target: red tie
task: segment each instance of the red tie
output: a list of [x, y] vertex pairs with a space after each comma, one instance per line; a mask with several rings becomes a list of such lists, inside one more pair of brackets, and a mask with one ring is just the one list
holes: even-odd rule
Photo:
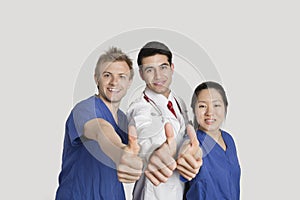
[[169, 110], [173, 113], [176, 118], [177, 118], [176, 113], [175, 112], [171, 101], [168, 101], [168, 102], [167, 106]]

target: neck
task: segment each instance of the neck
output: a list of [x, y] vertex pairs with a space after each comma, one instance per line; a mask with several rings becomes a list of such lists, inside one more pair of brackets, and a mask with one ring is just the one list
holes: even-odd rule
[[168, 99], [171, 92], [171, 91], [168, 87], [168, 91], [167, 91], [163, 93], [158, 93], [152, 90], [147, 86], [149, 85], [146, 85], [147, 90], [151, 91], [153, 93], [160, 94], [164, 96]]
[[163, 94], [167, 99], [168, 99], [171, 92], [170, 88], [168, 91]]
[[207, 134], [217, 142], [218, 142], [219, 138], [220, 140], [221, 134], [221, 130], [219, 129], [215, 131], [206, 131], [202, 130]]
[[96, 96], [101, 99], [108, 108], [112, 114], [115, 119], [116, 122], [117, 120], [117, 112], [119, 108], [120, 102], [112, 102], [104, 98], [100, 95], [99, 94], [97, 95]]

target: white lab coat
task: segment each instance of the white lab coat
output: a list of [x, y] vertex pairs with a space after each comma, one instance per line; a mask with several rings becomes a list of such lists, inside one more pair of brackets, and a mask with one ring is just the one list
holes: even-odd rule
[[[138, 137], [138, 141], [141, 148], [139, 154], [144, 160], [146, 168], [150, 156], [154, 150], [164, 143], [166, 139], [164, 129], [164, 123], [169, 122], [172, 124], [177, 144], [177, 151], [178, 151], [183, 141], [185, 133], [185, 126], [187, 119], [187, 110], [183, 101], [177, 97], [171, 92], [168, 99], [164, 96], [153, 92], [146, 88], [145, 90], [145, 94], [151, 101], [147, 102], [143, 95], [132, 103], [129, 107], [127, 115], [129, 123], [133, 123], [136, 125]], [[179, 177], [179, 173], [175, 170], [166, 183], [161, 183], [157, 186], [154, 186], [144, 175], [136, 182], [133, 193], [133, 200], [160, 200], [164, 199], [183, 200], [184, 184]], [[177, 119], [172, 113], [167, 106], [168, 100], [171, 100], [177, 117]], [[179, 110], [178, 103], [180, 107]]]

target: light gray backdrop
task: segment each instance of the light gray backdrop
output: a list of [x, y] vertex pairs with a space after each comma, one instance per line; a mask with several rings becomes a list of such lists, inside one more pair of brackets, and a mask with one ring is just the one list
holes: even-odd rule
[[[1, 157], [1, 199], [54, 199], [60, 169], [65, 121], [77, 97], [75, 94], [82, 67], [91, 54], [102, 44], [123, 33], [139, 29], [154, 28], [166, 30], [183, 35], [202, 47], [214, 65], [228, 94], [229, 102], [229, 111], [224, 128], [233, 134], [235, 139], [242, 168], [242, 182], [241, 187], [243, 200], [286, 199], [294, 199], [298, 197], [299, 164], [298, 151], [299, 131], [297, 126], [299, 119], [299, 81], [298, 77], [299, 57], [299, 8], [296, 1], [269, 1], [265, 0], [243, 1], [198, 1], [177, 3], [173, 1], [91, 1], [30, 1], [1, 1], [0, 6], [1, 38], [0, 36], [1, 95], [0, 114], [2, 131]], [[130, 185], [125, 187], [130, 197]], [[177, 61], [184, 62], [184, 58]]]

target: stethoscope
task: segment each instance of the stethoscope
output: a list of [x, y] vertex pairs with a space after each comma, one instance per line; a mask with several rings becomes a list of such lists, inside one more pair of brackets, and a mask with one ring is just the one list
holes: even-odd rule
[[[162, 118], [162, 122], [164, 122], [164, 117], [162, 112], [156, 103], [150, 98], [146, 95], [145, 91], [142, 93], [144, 94], [144, 98], [147, 102], [151, 104], [154, 109], [155, 109], [158, 114], [157, 116], [161, 116]], [[182, 112], [181, 107], [180, 107], [178, 102], [176, 98], [174, 97], [175, 100], [181, 114], [182, 114]], [[156, 116], [155, 113], [151, 113], [152, 116]]]

